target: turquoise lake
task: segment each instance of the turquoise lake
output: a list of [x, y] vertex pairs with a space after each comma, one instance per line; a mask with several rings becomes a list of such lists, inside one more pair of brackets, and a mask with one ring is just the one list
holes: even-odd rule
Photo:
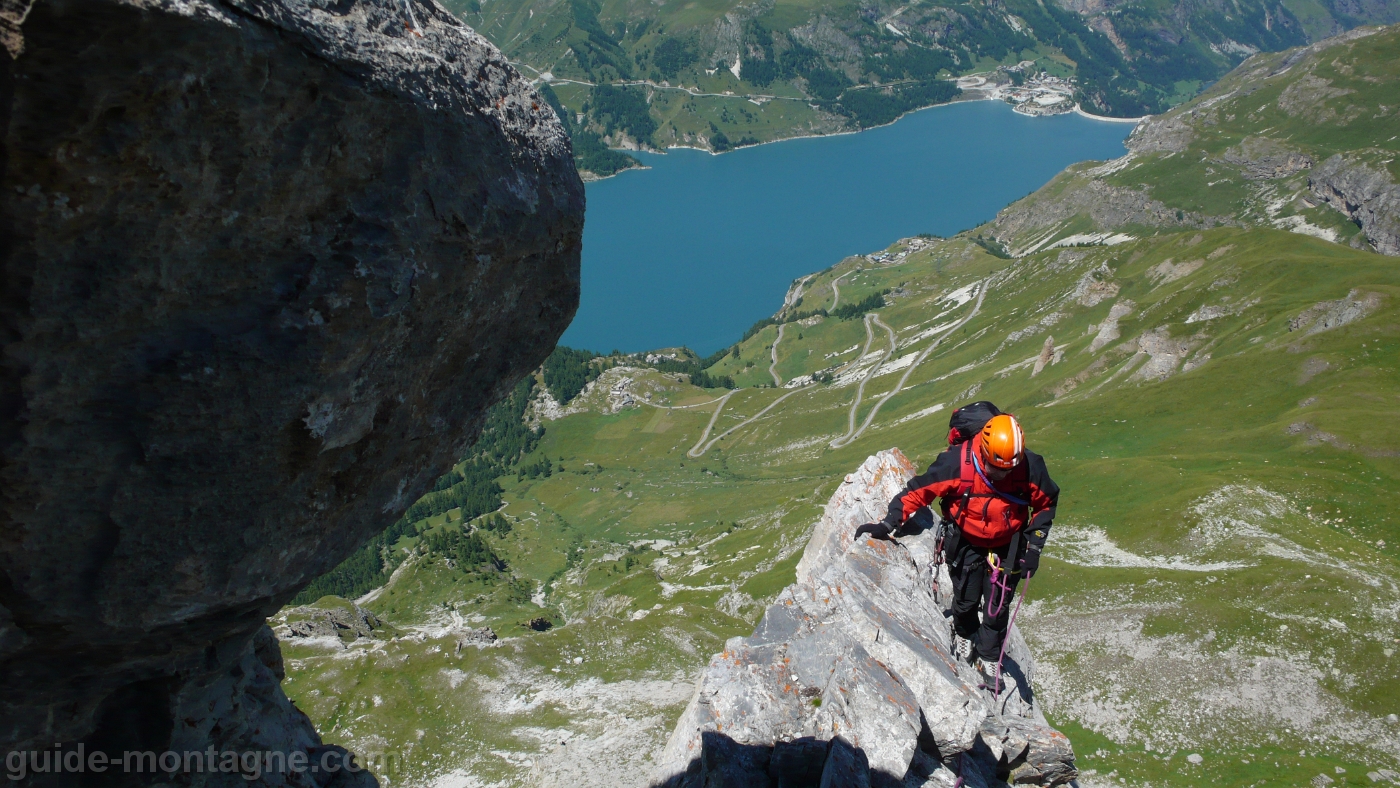
[[1070, 163], [1119, 157], [1132, 124], [1097, 121], [1072, 114], [1037, 118], [1020, 115], [999, 101], [960, 102], [916, 112], [891, 125], [855, 134], [793, 140], [751, 147], [719, 155], [684, 148], [664, 154], [634, 154], [651, 169], [630, 171], [588, 185], [580, 309], [560, 343], [601, 352], [642, 350], [684, 345], [704, 355], [737, 341], [745, 328], [777, 310], [792, 279], [827, 267], [850, 255], [881, 250], [900, 238], [927, 232], [946, 237], [992, 219], [999, 209], [1037, 189]]

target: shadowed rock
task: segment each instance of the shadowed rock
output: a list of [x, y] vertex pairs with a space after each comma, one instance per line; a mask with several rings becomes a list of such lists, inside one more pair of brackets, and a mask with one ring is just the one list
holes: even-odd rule
[[2, 8], [4, 164], [0, 320], [0, 750], [85, 742], [88, 749], [263, 746], [316, 747], [315, 732], [270, 678], [276, 640], [253, 646], [265, 617], [399, 516], [475, 438], [486, 408], [545, 356], [576, 310], [584, 195], [559, 121], [496, 49], [430, 0], [46, 0], [32, 4], [7, 0]]
[[1046, 723], [1030, 691], [1034, 665], [1023, 639], [1014, 627], [1009, 635], [1004, 688], [995, 698], [972, 667], [950, 655], [951, 630], [944, 613], [952, 591], [946, 570], [933, 577], [934, 532], [922, 529], [895, 542], [851, 539], [858, 525], [883, 518], [887, 503], [914, 474], [914, 468], [896, 448], [872, 456], [835, 491], [798, 564], [796, 582], [780, 593], [749, 638], [732, 638], [703, 672], [694, 695], [664, 750], [653, 784], [670, 788], [710, 786], [952, 786], [960, 775], [969, 787], [1004, 783], [1059, 785], [1077, 776], [1069, 740]]
[[1310, 177], [1311, 191], [1326, 203], [1344, 214], [1361, 228], [1374, 249], [1379, 253], [1394, 256], [1400, 255], [1400, 185], [1396, 184], [1384, 166], [1374, 166], [1363, 160], [1336, 154], [1323, 162]]

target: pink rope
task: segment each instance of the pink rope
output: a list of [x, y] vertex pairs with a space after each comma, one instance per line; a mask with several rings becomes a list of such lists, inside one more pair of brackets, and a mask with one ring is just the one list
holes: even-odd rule
[[993, 698], [999, 697], [1000, 691], [1002, 666], [1010, 633], [1025, 597], [1030, 578], [1026, 578], [1017, 602], [1007, 626], [1000, 652], [996, 670], [996, 677]]
[[1003, 611], [1011, 593], [1010, 583], [1004, 582], [1007, 574], [1001, 567], [1000, 563], [991, 563], [991, 586], [987, 606], [987, 615], [994, 618]]

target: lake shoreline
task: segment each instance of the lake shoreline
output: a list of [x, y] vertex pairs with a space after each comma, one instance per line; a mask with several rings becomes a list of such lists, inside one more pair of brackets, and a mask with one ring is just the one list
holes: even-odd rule
[[[729, 148], [724, 151], [716, 151], [691, 145], [672, 145], [660, 150], [653, 149], [643, 150], [624, 148], [609, 148], [615, 151], [627, 154], [643, 152], [655, 155], [665, 155], [672, 150], [693, 150], [714, 156], [797, 140], [831, 138], [858, 134], [891, 126], [912, 115], [926, 111], [954, 105], [981, 101], [1006, 102], [988, 95], [972, 97], [958, 97], [948, 101], [909, 110], [887, 123], [858, 129], [827, 133], [800, 134], [750, 145]], [[1060, 114], [1075, 114], [1090, 120], [1111, 123], [1131, 123], [1135, 125], [1152, 116], [1144, 116], [1136, 118], [1116, 118], [1088, 113], [1077, 103], [1072, 111]], [[630, 171], [653, 169], [640, 161], [637, 166], [628, 167], [606, 176], [598, 176], [590, 172], [591, 177], [583, 178], [586, 184], [612, 179]], [[1058, 115], [1024, 115], [1032, 118], [1053, 117]]]
[[793, 279], [849, 256], [885, 248], [896, 239], [927, 233], [945, 237], [985, 221], [1006, 205], [1036, 189], [1073, 162], [1121, 157], [1128, 125], [1089, 122], [1068, 112], [1048, 121], [1022, 116], [1003, 102], [958, 101], [910, 112], [898, 122], [856, 133], [808, 135], [806, 144], [753, 146], [753, 153], [730, 158], [690, 146], [634, 154], [652, 170], [646, 176], [589, 182], [579, 311], [562, 341], [571, 347], [612, 348], [628, 351], [685, 345], [702, 354], [727, 344], [757, 318], [772, 314]]

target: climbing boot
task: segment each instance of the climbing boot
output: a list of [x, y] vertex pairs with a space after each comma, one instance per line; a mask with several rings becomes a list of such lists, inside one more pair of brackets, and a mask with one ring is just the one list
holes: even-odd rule
[[978, 657], [975, 662], [975, 666], [979, 673], [984, 679], [986, 686], [991, 687], [998, 685], [999, 671], [998, 660]]
[[975, 652], [973, 644], [969, 639], [956, 634], [953, 635], [952, 654], [955, 660], [965, 662], [972, 664], [975, 660]]

